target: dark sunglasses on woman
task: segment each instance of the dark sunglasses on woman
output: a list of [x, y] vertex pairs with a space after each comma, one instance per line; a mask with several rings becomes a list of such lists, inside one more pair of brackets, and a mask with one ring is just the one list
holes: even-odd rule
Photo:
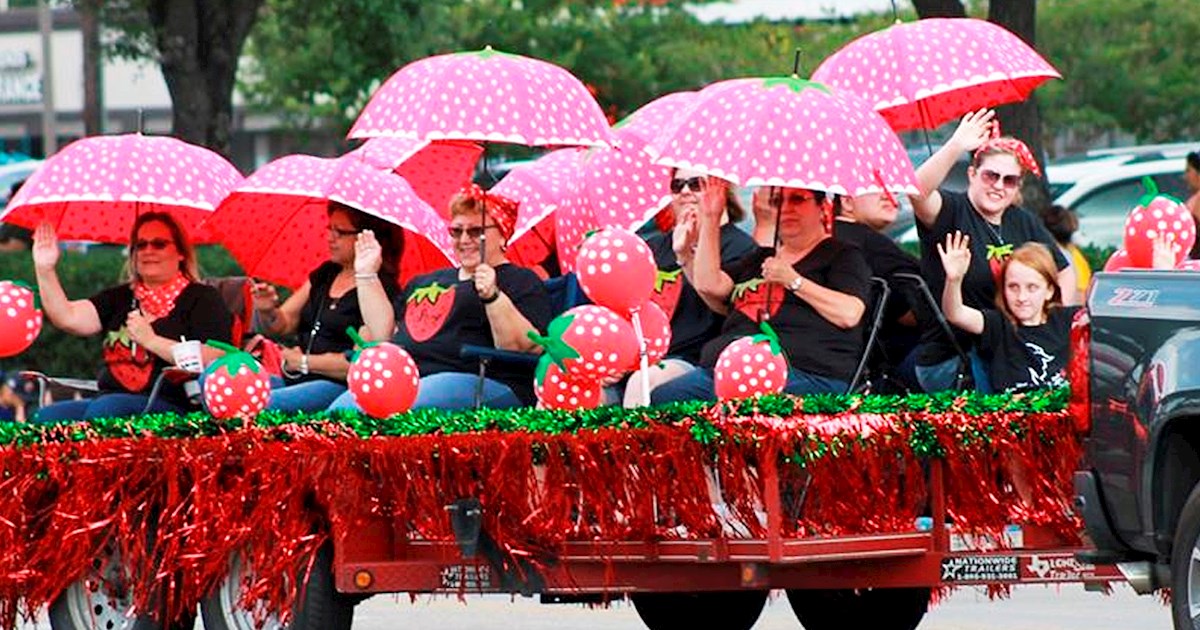
[[147, 249], [151, 249], [156, 251], [160, 251], [165, 249], [173, 244], [172, 240], [164, 238], [156, 238], [148, 240], [140, 239], [135, 242], [133, 247], [135, 251], [143, 251]]
[[699, 176], [682, 179], [672, 179], [670, 185], [670, 189], [673, 194], [680, 194], [686, 188], [696, 193], [700, 193], [703, 188], [703, 178]]
[[[979, 171], [982, 181], [988, 186], [994, 186], [996, 182], [1001, 180], [1001, 176], [998, 172], [988, 169], [983, 169]], [[1021, 175], [1004, 175], [1002, 179], [1004, 189], [1014, 189], [1019, 186], [1021, 179]]]

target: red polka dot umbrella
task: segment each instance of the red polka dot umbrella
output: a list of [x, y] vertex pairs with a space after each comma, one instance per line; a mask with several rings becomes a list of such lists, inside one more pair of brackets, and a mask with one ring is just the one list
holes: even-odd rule
[[552, 215], [568, 204], [578, 203], [577, 196], [579, 165], [583, 150], [566, 148], [547, 153], [531, 164], [516, 166], [489, 191], [519, 202], [518, 220], [508, 246], [508, 258], [516, 264], [530, 266], [540, 263], [555, 251], [556, 233]]
[[899, 138], [878, 113], [853, 94], [794, 77], [736, 79], [715, 83], [698, 92], [695, 103], [683, 110], [676, 130], [659, 137], [647, 148], [660, 164], [700, 171], [742, 186], [783, 186], [826, 191], [831, 193], [857, 195], [886, 190], [916, 195], [918, 186], [911, 162]]
[[931, 129], [976, 109], [1025, 100], [1034, 89], [1049, 78], [1061, 78], [1061, 74], [1020, 38], [1002, 27], [984, 20], [969, 18], [931, 18], [908, 23], [900, 23], [854, 40], [826, 59], [811, 76], [813, 80], [854, 92], [868, 101], [898, 131], [922, 128]]
[[393, 74], [372, 96], [349, 132], [350, 139], [389, 136], [427, 140], [462, 140], [511, 143], [533, 146], [607, 146], [611, 144], [608, 123], [599, 105], [581, 82], [568, 71], [554, 64], [523, 56], [504, 53], [488, 48], [482, 51], [456, 53], [430, 57], [410, 63]]
[[397, 173], [408, 182], [419, 197], [425, 201], [442, 217], [449, 219], [449, 201], [463, 186], [471, 181], [475, 165], [483, 149], [481, 145], [471, 142], [433, 142], [402, 138], [381, 137], [368, 140], [359, 148], [352, 152], [373, 166]]
[[352, 156], [331, 159], [302, 155], [290, 155], [272, 161], [251, 175], [226, 198], [205, 224], [241, 265], [247, 274], [291, 287], [299, 287], [311, 271], [329, 257], [327, 241], [327, 201], [340, 202], [404, 228], [404, 241], [400, 267], [400, 282], [418, 274], [452, 265], [452, 245], [443, 220], [412, 189], [404, 179], [372, 167]]
[[243, 178], [236, 168], [216, 152], [169, 137], [126, 135], [89, 137], [72, 142], [46, 161], [10, 200], [0, 220], [32, 229], [45, 219], [53, 225], [60, 239], [127, 244], [135, 217], [140, 213], [155, 211], [169, 212], [181, 222], [196, 241], [207, 240], [196, 228]]

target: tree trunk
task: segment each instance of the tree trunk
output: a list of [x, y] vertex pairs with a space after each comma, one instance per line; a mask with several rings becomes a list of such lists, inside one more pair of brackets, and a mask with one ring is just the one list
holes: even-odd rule
[[102, 51], [100, 43], [100, 8], [98, 0], [83, 0], [76, 5], [80, 16], [80, 27], [83, 45], [84, 100], [82, 118], [86, 135], [90, 136], [103, 134], [104, 117], [102, 67]]
[[151, 0], [149, 14], [161, 60], [161, 66], [173, 104], [173, 135], [190, 142], [210, 148], [228, 157], [230, 152], [230, 130], [232, 123], [232, 95], [236, 77], [237, 61], [263, 0]]
[[[1050, 201], [1044, 175], [1045, 156], [1039, 109], [1035, 94], [1031, 96], [1022, 102], [998, 106], [996, 110], [1003, 134], [1018, 138], [1028, 145], [1043, 171], [1043, 178], [1032, 180], [1023, 190], [1025, 206], [1035, 209]], [[992, 0], [989, 7], [989, 21], [1006, 28], [1036, 50], [1036, 0]]]
[[[914, 6], [920, 18], [943, 17], [966, 17], [966, 12], [963, 3], [959, 0], [913, 0]], [[992, 0], [994, 2], [1003, 0]]]

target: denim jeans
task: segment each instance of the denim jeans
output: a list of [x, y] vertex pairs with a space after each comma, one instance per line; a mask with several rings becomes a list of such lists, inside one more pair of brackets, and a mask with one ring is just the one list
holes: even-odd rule
[[325, 410], [334, 400], [347, 391], [345, 383], [322, 379], [318, 379], [272, 389], [270, 403], [267, 409], [288, 412], [313, 412]]
[[[960, 360], [957, 356], [942, 362], [928, 366], [916, 365], [915, 370], [917, 379], [921, 387], [925, 392], [930, 393], [949, 390], [953, 388], [960, 368]], [[992, 393], [990, 378], [986, 363], [982, 359], [974, 347], [967, 352], [976, 391], [983, 393]]]
[[[418, 394], [412, 408], [434, 408], [450, 410], [475, 408], [475, 397], [479, 379], [478, 375], [469, 373], [444, 372], [420, 378]], [[483, 382], [482, 406], [490, 408], [501, 409], [513, 408], [522, 406], [522, 402], [507, 385], [495, 380], [485, 378]], [[350, 410], [361, 411], [349, 391], [337, 397], [329, 407], [329, 411], [342, 410]]]
[[[677, 378], [660, 385], [651, 392], [652, 405], [675, 401], [700, 400], [716, 401], [713, 370], [708, 368], [698, 368]], [[848, 382], [807, 372], [793, 368], [789, 372], [789, 377], [784, 389], [785, 393], [796, 395], [819, 393], [845, 393], [848, 387]]]
[[[36, 422], [55, 422], [85, 420], [109, 417], [125, 417], [143, 414], [150, 397], [144, 395], [124, 393], [108, 393], [89, 399], [64, 401], [51, 404], [39, 410], [34, 418]], [[182, 414], [190, 410], [158, 398], [149, 411], [158, 413], [171, 412]]]

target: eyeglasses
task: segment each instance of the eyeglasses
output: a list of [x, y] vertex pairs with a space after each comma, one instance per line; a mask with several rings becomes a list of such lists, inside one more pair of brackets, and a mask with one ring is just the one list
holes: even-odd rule
[[330, 225], [327, 229], [330, 236], [335, 236], [340, 238], [357, 236], [361, 231], [352, 229], [349, 230], [343, 229]]
[[174, 243], [171, 239], [161, 238], [148, 239], [140, 239], [134, 242], [133, 249], [138, 252], [143, 251], [149, 248], [156, 251], [161, 251], [174, 244]]
[[685, 188], [697, 193], [701, 192], [703, 188], [703, 178], [698, 176], [696, 177], [681, 179], [673, 179], [670, 183], [670, 189], [673, 194], [680, 194]]
[[456, 226], [448, 228], [448, 232], [453, 240], [459, 240], [464, 233], [472, 240], [480, 238], [484, 233], [486, 229], [498, 227], [494, 225], [488, 225], [486, 226], [477, 226], [466, 228]]
[[1012, 174], [1001, 177], [1001, 173], [988, 169], [983, 169], [978, 172], [982, 180], [988, 187], [993, 186], [1002, 179], [1004, 189], [1014, 189], [1019, 186], [1021, 179], [1021, 175]]

